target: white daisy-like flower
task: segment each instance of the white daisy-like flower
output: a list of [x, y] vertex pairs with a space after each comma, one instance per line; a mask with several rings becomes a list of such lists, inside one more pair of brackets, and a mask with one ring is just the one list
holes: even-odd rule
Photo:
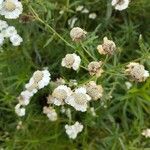
[[22, 41], [23, 43], [23, 40], [20, 35], [16, 34], [12, 36], [11, 35], [10, 40], [14, 47], [15, 46], [19, 46]]
[[25, 108], [22, 107], [21, 104], [17, 104], [15, 107], [15, 111], [17, 115], [21, 117], [25, 115]]
[[10, 26], [8, 27], [4, 30], [2, 30], [2, 35], [3, 33], [4, 37], [8, 37], [6, 38], [13, 36], [17, 34], [17, 31], [14, 26]]
[[56, 121], [57, 119], [57, 114], [54, 108], [45, 106], [44, 108], [43, 106], [43, 113], [46, 114], [50, 121]]
[[79, 88], [75, 90], [76, 91], [71, 94], [71, 96], [67, 97], [68, 98], [64, 101], [69, 105], [70, 105], [76, 109], [78, 111], [84, 112], [86, 111], [88, 107], [88, 103], [91, 99], [91, 97], [87, 94], [86, 93], [86, 88], [82, 87]]
[[27, 90], [24, 91], [23, 90], [18, 98], [19, 102], [19, 104], [20, 104], [25, 106], [29, 104], [30, 100], [34, 93], [32, 93]]
[[126, 9], [128, 6], [130, 1], [128, 0], [112, 0], [112, 3], [111, 3], [113, 7], [114, 5], [115, 9], [120, 11]]
[[55, 89], [54, 90], [51, 97], [51, 94], [48, 98], [48, 103], [52, 103], [58, 106], [63, 105], [64, 104], [64, 100], [69, 96], [73, 93], [72, 92], [70, 88], [65, 85], [61, 85], [59, 86]]
[[146, 137], [146, 138], [150, 138], [150, 129], [146, 129], [142, 131], [142, 135]]
[[79, 42], [86, 37], [87, 32], [82, 29], [79, 27], [75, 27], [73, 28], [72, 28], [70, 32], [70, 36], [72, 40], [72, 41]]
[[8, 27], [8, 25], [6, 21], [0, 20], [0, 31]]
[[79, 66], [80, 66], [81, 60], [80, 56], [79, 56], [74, 53], [72, 54], [68, 54], [65, 56], [66, 57], [62, 59], [62, 61], [61, 65], [64, 67], [69, 68], [73, 68], [74, 70], [78, 70]]
[[22, 13], [23, 9], [21, 2], [17, 0], [3, 0], [3, 2], [1, 4], [0, 14], [4, 16], [6, 17], [4, 18], [10, 19], [14, 19], [18, 18], [21, 13]]
[[76, 121], [74, 125], [67, 125], [69, 124], [65, 125], [66, 132], [70, 139], [75, 139], [77, 137], [78, 133], [80, 133], [83, 129], [83, 125], [81, 123], [77, 122]]
[[27, 83], [25, 87], [29, 90], [32, 90], [37, 89], [37, 90], [42, 88], [48, 85], [50, 81], [50, 74], [48, 70], [46, 70], [40, 71], [38, 70], [35, 72], [34, 73], [28, 84]]
[[89, 15], [89, 19], [94, 19], [92, 20], [96, 19], [97, 15], [96, 13], [90, 13]]
[[0, 33], [0, 46], [3, 45], [4, 41], [4, 37], [3, 34]]

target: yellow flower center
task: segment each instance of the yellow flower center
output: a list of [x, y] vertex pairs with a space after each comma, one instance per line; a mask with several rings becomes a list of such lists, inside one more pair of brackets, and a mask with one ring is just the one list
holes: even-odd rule
[[4, 8], [8, 11], [12, 11], [16, 9], [16, 5], [11, 1], [13, 0], [6, 0], [4, 3]]
[[87, 100], [86, 95], [81, 93], [76, 93], [78, 94], [74, 93], [73, 95], [76, 103], [80, 105], [82, 105], [86, 104]]
[[67, 57], [65, 59], [67, 66], [72, 66], [74, 62], [74, 58], [73, 55], [69, 54], [65, 56]]
[[43, 72], [41, 71], [36, 71], [33, 76], [34, 81], [37, 82], [41, 81], [43, 77]]
[[67, 98], [67, 94], [66, 91], [61, 89], [62, 90], [59, 89], [55, 89], [52, 94], [52, 96], [60, 100], [63, 100]]

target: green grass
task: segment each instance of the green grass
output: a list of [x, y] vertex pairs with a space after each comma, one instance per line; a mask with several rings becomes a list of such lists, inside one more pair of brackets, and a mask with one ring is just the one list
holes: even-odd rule
[[[109, 15], [111, 8], [107, 8], [107, 0], [63, 0], [22, 0], [24, 8], [23, 15], [28, 14], [32, 16], [28, 23], [23, 23], [18, 20], [7, 20], [9, 24], [14, 25], [24, 40], [20, 47], [13, 47], [10, 43], [6, 43], [1, 47], [0, 60], [0, 147], [9, 150], [99, 150], [150, 150], [150, 139], [144, 138], [141, 134], [143, 129], [150, 127], [150, 78], [143, 83], [137, 83], [133, 82], [133, 87], [129, 90], [126, 89], [125, 82], [129, 80], [123, 73], [125, 65], [131, 61], [136, 60], [145, 65], [146, 69], [150, 71], [150, 4], [149, 0], [132, 0], [128, 9], [120, 12], [113, 9], [110, 18]], [[91, 79], [87, 71], [81, 68], [78, 73], [66, 69], [61, 67], [61, 60], [67, 53], [71, 53], [76, 51], [82, 53], [89, 62], [93, 60], [83, 49], [83, 45], [96, 60], [105, 60], [105, 56], [100, 56], [96, 50], [97, 45], [101, 43], [104, 36], [114, 40], [117, 46], [117, 53], [113, 56], [108, 58], [104, 66], [105, 71], [102, 77], [97, 79], [97, 83], [103, 84], [104, 92], [103, 100], [108, 108], [103, 107], [100, 102], [95, 102], [91, 104], [96, 108], [97, 117], [93, 117], [88, 113], [75, 112], [72, 108], [73, 121], [78, 120], [84, 124], [84, 131], [73, 141], [68, 138], [65, 132], [64, 126], [68, 121], [67, 117], [59, 113], [59, 119], [55, 122], [50, 122], [42, 112], [42, 108], [46, 103], [46, 97], [52, 89], [51, 84], [37, 93], [33, 98], [29, 106], [27, 106], [27, 115], [21, 119], [17, 117], [13, 109], [17, 103], [17, 98], [32, 75], [34, 71], [47, 67], [51, 73], [53, 82], [57, 78], [62, 77], [69, 81], [69, 79], [75, 79], [81, 84]], [[89, 32], [85, 41], [83, 41], [82, 46], [71, 41], [69, 34], [70, 30], [67, 22], [73, 15], [79, 18], [75, 25], [81, 27]], [[96, 12], [98, 17], [94, 20], [90, 20], [86, 14], [75, 13], [75, 8], [81, 4], [85, 5], [91, 12]], [[15, 129], [19, 120], [23, 121], [23, 127], [20, 131]], [[87, 63], [82, 57], [82, 64], [87, 68]], [[64, 14], [60, 16], [59, 11], [64, 9]], [[110, 93], [113, 99], [108, 98]], [[2, 16], [1, 19], [5, 20]]]

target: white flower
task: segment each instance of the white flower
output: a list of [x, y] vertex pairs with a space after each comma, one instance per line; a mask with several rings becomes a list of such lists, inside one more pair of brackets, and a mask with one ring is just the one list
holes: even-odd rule
[[3, 0], [3, 2], [1, 4], [0, 14], [5, 16], [5, 18], [10, 19], [14, 19], [18, 18], [21, 13], [22, 13], [23, 9], [21, 2], [17, 0], [4, 0], [6, 1]]
[[83, 125], [81, 123], [77, 122], [76, 121], [74, 125], [67, 125], [69, 124], [65, 125], [66, 132], [70, 139], [75, 139], [77, 137], [78, 133], [80, 133], [83, 129]]
[[17, 31], [14, 26], [11, 26], [7, 27], [4, 31], [3, 29], [2, 33], [4, 36], [5, 37], [9, 37], [13, 36], [17, 34]]
[[20, 103], [19, 105], [18, 103], [15, 107], [15, 111], [17, 115], [21, 117], [25, 115], [25, 108], [21, 107]]
[[19, 102], [19, 104], [20, 104], [25, 106], [29, 104], [30, 100], [34, 93], [32, 93], [27, 90], [24, 91], [23, 90], [18, 98]]
[[85, 31], [79, 27], [75, 27], [71, 29], [73, 30], [70, 31], [70, 36], [72, 40], [72, 41], [79, 42], [86, 37], [87, 32]]
[[77, 12], [82, 11], [84, 7], [83, 5], [79, 5], [76, 9]]
[[112, 0], [112, 3], [111, 3], [113, 7], [114, 5], [115, 9], [120, 11], [126, 9], [127, 8], [129, 4], [129, 0]]
[[58, 106], [59, 106], [64, 104], [64, 100], [69, 96], [73, 93], [72, 92], [70, 88], [64, 85], [61, 85], [59, 86], [55, 89], [54, 90], [52, 94], [52, 96], [49, 96], [48, 101], [50, 103], [52, 103]]
[[89, 15], [89, 19], [95, 19], [97, 17], [96, 13], [90, 13]]
[[0, 31], [8, 27], [8, 25], [6, 21], [0, 20]]
[[132, 87], [132, 83], [127, 81], [126, 83], [125, 81], [125, 84], [128, 90], [129, 89]]
[[145, 129], [144, 131], [143, 129], [142, 135], [146, 137], [146, 138], [150, 138], [150, 129]]
[[3, 34], [0, 33], [0, 46], [3, 45], [4, 41], [4, 37]]
[[19, 36], [21, 35], [16, 34], [10, 37], [10, 41], [12, 42], [13, 46], [19, 46], [22, 41], [23, 43], [23, 39]]
[[57, 119], [57, 114], [54, 108], [50, 107], [45, 107], [47, 106], [43, 107], [43, 113], [46, 114], [50, 121], [56, 121]]
[[91, 99], [91, 98], [90, 96], [86, 94], [86, 88], [82, 87], [79, 88], [75, 90], [76, 91], [71, 94], [71, 96], [67, 97], [68, 98], [64, 101], [69, 105], [70, 105], [76, 109], [78, 111], [85, 112], [87, 110], [88, 104], [88, 103]]
[[61, 65], [64, 67], [69, 68], [73, 68], [74, 70], [78, 70], [79, 67], [81, 62], [81, 58], [77, 55], [74, 53], [72, 54], [68, 54], [65, 56], [66, 57], [62, 59], [62, 61]]

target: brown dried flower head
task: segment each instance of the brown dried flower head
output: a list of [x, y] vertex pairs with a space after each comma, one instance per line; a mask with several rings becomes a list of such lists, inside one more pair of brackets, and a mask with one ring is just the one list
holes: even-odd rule
[[125, 71], [127, 75], [131, 76], [132, 79], [136, 81], [141, 82], [145, 81], [148, 76], [149, 78], [149, 73], [147, 70], [146, 71], [144, 66], [140, 64], [135, 62], [132, 62], [127, 65], [127, 69]]
[[88, 66], [88, 70], [91, 76], [97, 75], [95, 76], [100, 77], [103, 72], [103, 69], [101, 68], [102, 66], [102, 61], [98, 62], [96, 61], [92, 61], [94, 62], [90, 62]]
[[103, 95], [103, 89], [101, 85], [97, 85], [96, 82], [92, 81], [90, 81], [86, 86], [87, 93], [93, 100], [97, 100], [101, 98]]
[[78, 27], [74, 27], [70, 32], [70, 36], [72, 39], [72, 41], [78, 42], [85, 38], [87, 33], [87, 32], [82, 29]]
[[103, 40], [103, 44], [101, 45], [99, 45], [98, 44], [97, 49], [100, 54], [105, 54], [103, 55], [107, 54], [112, 55], [116, 50], [116, 46], [114, 42], [110, 40], [109, 41], [107, 37], [104, 37]]

